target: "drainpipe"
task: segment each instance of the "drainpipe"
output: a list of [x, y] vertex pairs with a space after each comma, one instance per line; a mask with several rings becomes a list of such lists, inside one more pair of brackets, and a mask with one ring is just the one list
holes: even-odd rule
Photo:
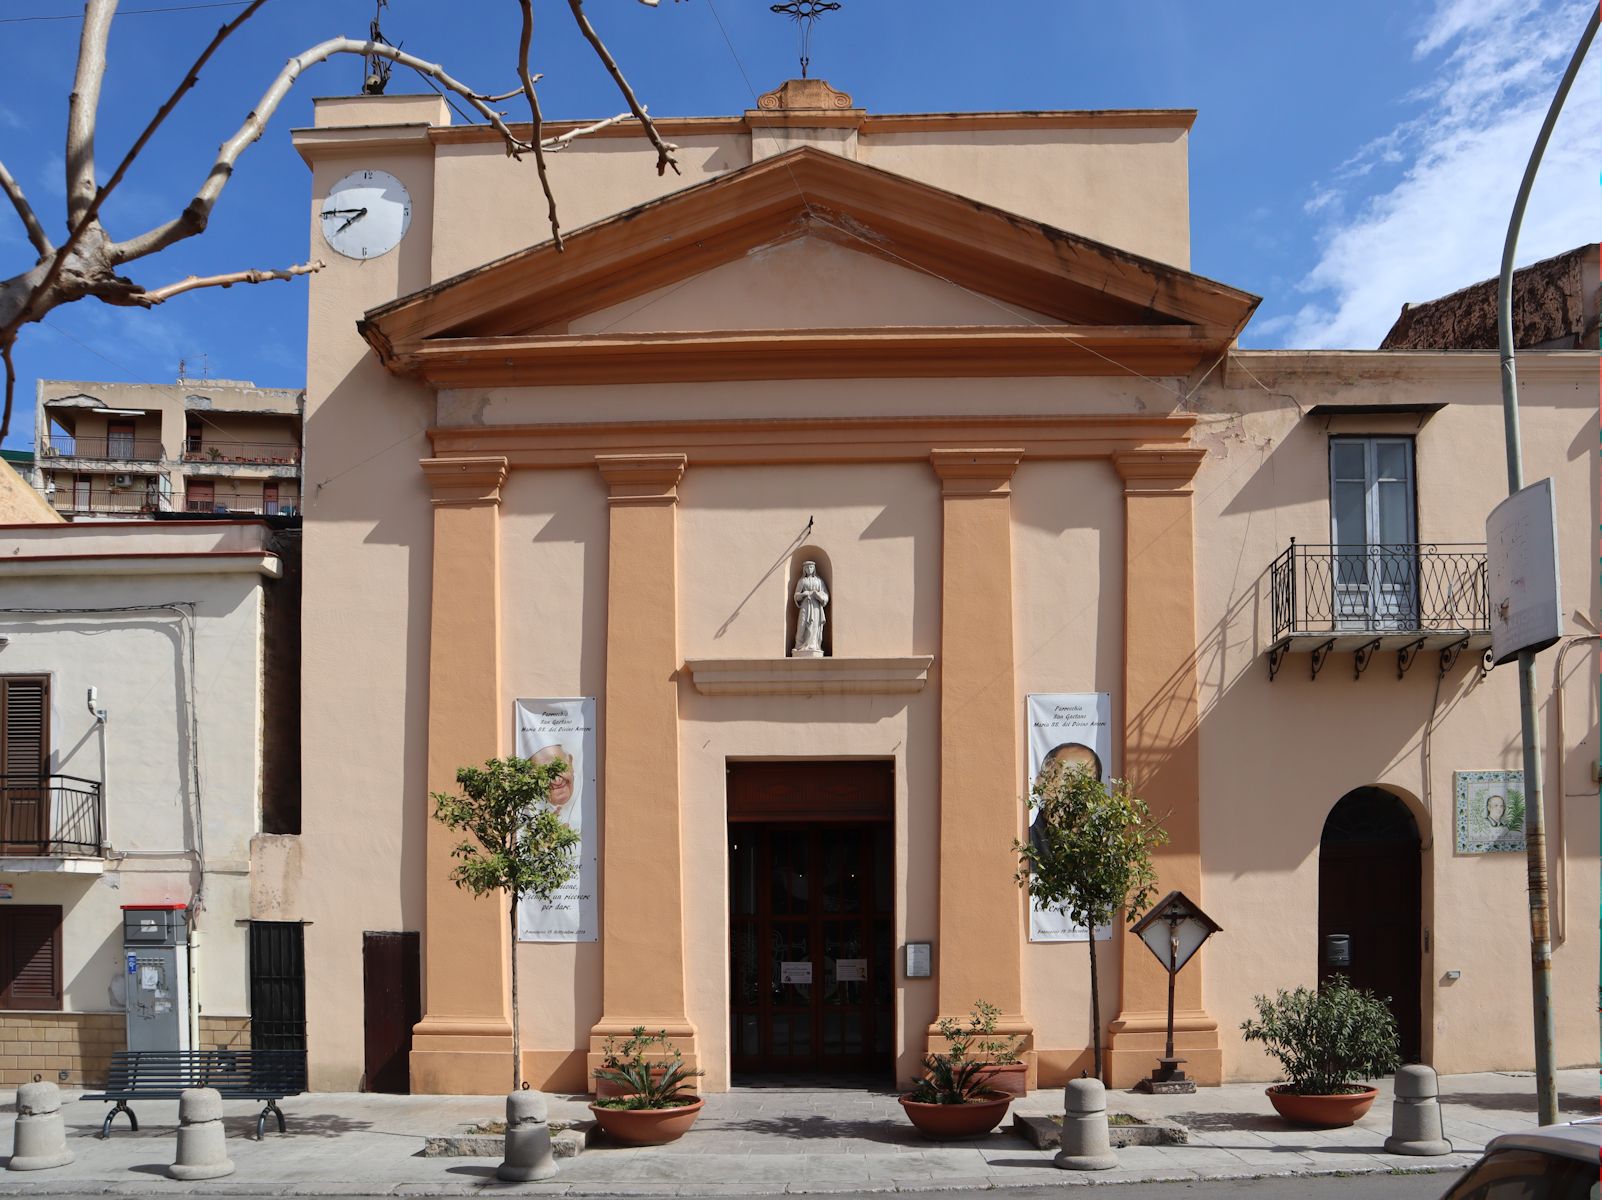
[[[1557, 1124], [1558, 1111], [1554, 1063], [1554, 1026], [1552, 1013], [1550, 911], [1539, 734], [1535, 723], [1535, 652], [1526, 649], [1518, 654], [1522, 750], [1526, 796], [1527, 885], [1529, 907], [1535, 1056], [1539, 1125]], [[1562, 106], [1602, 20], [1602, 9], [1593, 7], [1584, 31], [1550, 105], [1518, 189], [1505, 242], [1498, 288], [1498, 329], [1509, 492], [1510, 496], [1524, 487], [1511, 306], [1513, 266], [1522, 219], [1537, 170]]]
[[90, 686], [87, 691], [86, 701], [89, 712], [97, 724], [100, 762], [99, 778], [100, 786], [97, 801], [97, 855], [104, 856], [107, 846], [106, 804], [108, 752], [107, 743], [107, 710], [97, 704], [97, 688]]

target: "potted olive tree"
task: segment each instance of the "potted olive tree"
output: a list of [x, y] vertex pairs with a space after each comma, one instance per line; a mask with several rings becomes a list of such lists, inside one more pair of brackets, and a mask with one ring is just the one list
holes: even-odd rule
[[1103, 1078], [1102, 1029], [1094, 929], [1114, 923], [1121, 909], [1127, 922], [1134, 924], [1151, 903], [1158, 883], [1150, 852], [1168, 841], [1166, 832], [1124, 780], [1103, 781], [1087, 765], [1077, 763], [1043, 771], [1032, 788], [1030, 806], [1034, 813], [1029, 841], [1013, 844], [1020, 860], [1016, 878], [1034, 900], [1089, 930], [1092, 1038], [1095, 1076]]
[[487, 760], [482, 767], [461, 767], [455, 776], [461, 794], [433, 793], [436, 819], [449, 828], [469, 832], [473, 839], [460, 842], [451, 852], [458, 863], [451, 872], [453, 883], [479, 897], [496, 892], [504, 893], [510, 929], [513, 1091], [523, 1087], [517, 956], [517, 905], [521, 895], [531, 894], [546, 902], [574, 876], [580, 833], [565, 825], [549, 801], [552, 785], [569, 768], [565, 760], [542, 763], [516, 757]]
[[1279, 1063], [1288, 1081], [1267, 1088], [1268, 1099], [1283, 1118], [1295, 1124], [1326, 1128], [1352, 1125], [1370, 1109], [1378, 1090], [1358, 1082], [1389, 1074], [1400, 1065], [1398, 1029], [1388, 1004], [1367, 991], [1353, 988], [1343, 976], [1333, 975], [1316, 991], [1301, 986], [1290, 992], [1280, 989], [1273, 1001], [1262, 995], [1253, 998], [1259, 1016], [1241, 1023], [1244, 1040], [1260, 1042]]

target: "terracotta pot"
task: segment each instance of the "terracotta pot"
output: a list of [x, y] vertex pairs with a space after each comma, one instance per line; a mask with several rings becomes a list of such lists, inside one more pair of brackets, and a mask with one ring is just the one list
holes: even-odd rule
[[950, 1140], [984, 1135], [994, 1129], [1007, 1113], [1012, 1097], [994, 1092], [989, 1098], [958, 1105], [946, 1105], [915, 1102], [905, 1095], [899, 1099], [909, 1119], [923, 1136], [935, 1140]]
[[678, 1140], [691, 1128], [705, 1103], [703, 1099], [696, 1099], [694, 1103], [661, 1109], [624, 1109], [604, 1108], [593, 1104], [589, 1106], [602, 1130], [618, 1142], [630, 1145], [662, 1145]]
[[1367, 1113], [1377, 1096], [1377, 1089], [1371, 1088], [1362, 1091], [1330, 1095], [1304, 1095], [1285, 1090], [1287, 1085], [1276, 1085], [1265, 1090], [1275, 1110], [1286, 1120], [1297, 1125], [1315, 1128], [1334, 1128], [1352, 1125]]
[[999, 1064], [993, 1063], [982, 1066], [978, 1073], [979, 1078], [989, 1090], [1015, 1097], [1027, 1096], [1027, 1064], [1019, 1062], [1015, 1063]]

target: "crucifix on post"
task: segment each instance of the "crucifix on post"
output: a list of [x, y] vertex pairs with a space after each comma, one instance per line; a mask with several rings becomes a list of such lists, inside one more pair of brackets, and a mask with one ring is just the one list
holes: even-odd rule
[[1166, 1052], [1149, 1078], [1136, 1084], [1138, 1090], [1151, 1093], [1193, 1093], [1196, 1085], [1181, 1068], [1186, 1060], [1175, 1056], [1174, 1029], [1175, 982], [1178, 973], [1212, 934], [1220, 931], [1220, 927], [1181, 892], [1175, 889], [1158, 902], [1132, 929], [1168, 972]]
[[839, 10], [842, 4], [836, 0], [787, 0], [787, 2], [771, 4], [770, 11], [790, 16], [798, 25], [800, 37], [800, 62], [802, 79], [808, 78], [810, 43], [813, 23], [824, 13]]

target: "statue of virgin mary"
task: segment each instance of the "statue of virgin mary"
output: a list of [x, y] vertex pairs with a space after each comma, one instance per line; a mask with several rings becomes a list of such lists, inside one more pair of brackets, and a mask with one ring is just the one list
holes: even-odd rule
[[829, 595], [823, 579], [817, 575], [815, 561], [805, 561], [795, 590], [794, 600], [799, 609], [793, 657], [823, 657], [823, 633], [826, 620], [825, 607], [829, 602]]

